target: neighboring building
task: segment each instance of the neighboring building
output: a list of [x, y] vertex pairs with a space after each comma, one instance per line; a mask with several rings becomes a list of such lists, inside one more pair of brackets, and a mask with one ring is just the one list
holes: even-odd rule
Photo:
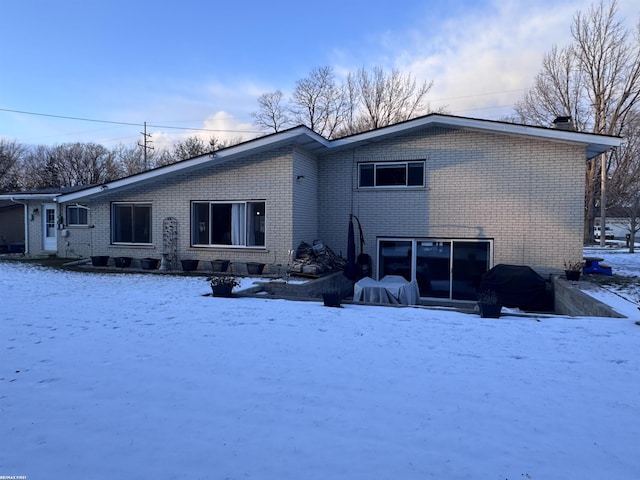
[[19, 204], [8, 201], [0, 201], [0, 253], [13, 252], [22, 252], [24, 249], [24, 208]]
[[417, 280], [423, 297], [474, 299], [479, 275], [497, 263], [528, 265], [541, 272], [562, 269], [564, 261], [582, 259], [585, 161], [621, 144], [621, 138], [507, 123], [434, 114], [341, 139], [328, 140], [302, 126], [115, 181], [50, 197], [26, 194], [0, 195], [26, 204], [27, 217], [37, 209], [41, 216], [28, 222], [27, 255], [54, 253], [66, 257], [112, 256], [158, 257], [173, 239], [178, 258], [218, 259], [286, 265], [298, 244], [318, 239], [346, 257], [349, 214], [357, 215], [365, 237], [364, 252], [373, 258], [373, 277], [396, 274]]

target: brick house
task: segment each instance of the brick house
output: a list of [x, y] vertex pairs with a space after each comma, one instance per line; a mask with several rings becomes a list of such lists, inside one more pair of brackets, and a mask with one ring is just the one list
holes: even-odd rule
[[423, 297], [472, 299], [472, 288], [480, 274], [499, 263], [527, 265], [539, 271], [562, 270], [564, 261], [582, 259], [585, 161], [620, 145], [621, 138], [565, 130], [435, 114], [336, 140], [328, 140], [302, 126], [118, 180], [45, 199], [16, 194], [0, 195], [0, 199], [13, 199], [25, 204], [25, 217], [38, 208], [42, 219], [29, 221], [27, 254], [53, 253], [66, 257], [112, 256], [157, 257], [166, 249], [167, 235], [171, 236], [177, 257], [207, 261], [222, 258], [238, 262], [260, 262], [269, 265], [286, 265], [291, 251], [303, 242], [321, 239], [336, 252], [346, 255], [349, 214], [357, 215], [365, 237], [364, 252], [373, 258], [372, 271], [374, 278], [396, 273], [417, 280]]

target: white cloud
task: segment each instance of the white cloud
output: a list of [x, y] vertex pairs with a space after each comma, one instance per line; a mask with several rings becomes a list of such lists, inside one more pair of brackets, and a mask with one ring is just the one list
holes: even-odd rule
[[[574, 2], [566, 2], [526, 4], [507, 2], [495, 2], [485, 15], [478, 16], [478, 12], [448, 20], [440, 25], [411, 31], [411, 48], [402, 48], [394, 66], [423, 80], [434, 80], [434, 86], [430, 95], [432, 108], [447, 105], [450, 112], [457, 114], [493, 118], [501, 115], [522, 96], [539, 70], [543, 56], [554, 43], [561, 45], [568, 43], [570, 39], [569, 29], [572, 17], [577, 8]], [[508, 106], [500, 109], [494, 107]]]
[[[222, 141], [234, 140], [240, 138], [247, 140], [256, 137], [255, 128], [251, 123], [240, 122], [232, 115], [223, 111], [219, 111], [209, 116], [204, 120], [204, 128], [214, 130], [213, 135], [218, 139]], [[206, 138], [209, 138], [210, 134], [207, 134]]]

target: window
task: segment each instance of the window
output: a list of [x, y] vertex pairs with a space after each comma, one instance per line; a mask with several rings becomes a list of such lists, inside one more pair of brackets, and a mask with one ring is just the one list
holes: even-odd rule
[[265, 201], [253, 201], [251, 202], [192, 202], [192, 245], [199, 246], [226, 245], [243, 247], [265, 247]]
[[150, 244], [152, 240], [151, 235], [151, 205], [139, 203], [114, 203], [112, 206], [112, 243]]
[[361, 163], [358, 165], [359, 169], [359, 187], [405, 187], [424, 186], [424, 161], [417, 161], [413, 162], [393, 162], [371, 163]]
[[66, 213], [67, 221], [67, 225], [72, 226], [84, 226], [88, 225], [88, 208], [84, 206], [78, 205], [73, 206], [67, 206]]

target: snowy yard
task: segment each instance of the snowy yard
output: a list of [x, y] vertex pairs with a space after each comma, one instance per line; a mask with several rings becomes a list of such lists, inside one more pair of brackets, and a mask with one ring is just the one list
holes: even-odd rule
[[28, 480], [185, 479], [469, 479], [498, 480], [603, 479], [630, 480], [640, 478], [640, 328], [633, 319], [503, 316], [496, 320], [444, 310], [346, 305], [343, 309], [323, 307], [321, 302], [295, 302], [250, 298], [222, 299], [202, 296], [210, 290], [202, 278], [143, 275], [108, 275], [50, 270], [21, 263], [0, 262], [0, 475], [25, 475]]

